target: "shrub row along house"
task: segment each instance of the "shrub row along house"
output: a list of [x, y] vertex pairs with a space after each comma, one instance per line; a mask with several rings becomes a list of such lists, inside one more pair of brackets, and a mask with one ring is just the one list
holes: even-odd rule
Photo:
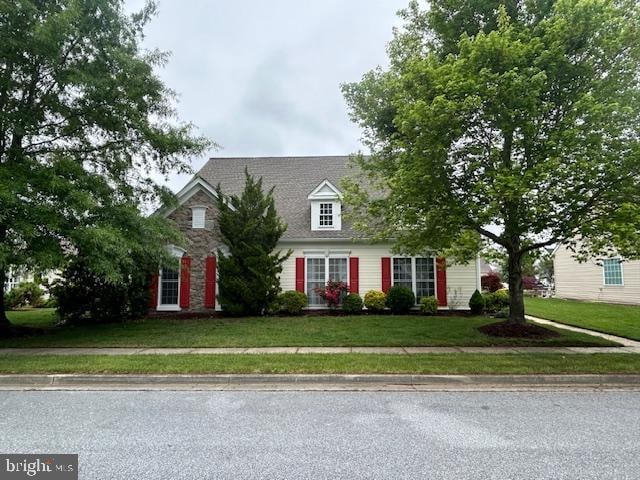
[[345, 156], [314, 157], [212, 158], [178, 194], [178, 207], [164, 213], [176, 223], [187, 239], [186, 249], [172, 247], [173, 254], [180, 258], [180, 271], [163, 267], [152, 283], [151, 307], [157, 311], [180, 311], [197, 312], [220, 310], [216, 298], [217, 289], [216, 252], [218, 248], [224, 249], [216, 235], [215, 187], [219, 184], [225, 195], [242, 193], [245, 182], [245, 168], [256, 178], [262, 178], [265, 191], [273, 186], [276, 208], [288, 227], [278, 245], [284, 252], [290, 249], [294, 252], [285, 263], [280, 280], [283, 291], [294, 290], [306, 293], [309, 299], [308, 309], [326, 308], [315, 289], [326, 285], [329, 280], [347, 282], [350, 292], [363, 294], [370, 290], [388, 291], [394, 285], [406, 286], [414, 292], [418, 303], [423, 296], [436, 296], [440, 309], [467, 309], [469, 298], [476, 289], [480, 289], [480, 272], [479, 259], [464, 265], [448, 265], [445, 258], [436, 258], [428, 253], [415, 257], [392, 254], [390, 244], [373, 244], [357, 237], [348, 222], [342, 218], [342, 194], [339, 188], [341, 178], [349, 174], [349, 157]]

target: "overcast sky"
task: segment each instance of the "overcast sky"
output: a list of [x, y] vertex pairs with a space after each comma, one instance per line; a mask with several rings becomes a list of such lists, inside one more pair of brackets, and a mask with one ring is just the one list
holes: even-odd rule
[[[195, 170], [199, 169], [209, 156], [261, 156], [350, 154], [360, 149], [358, 128], [349, 121], [346, 106], [339, 87], [340, 83], [359, 80], [365, 72], [379, 65], [386, 65], [386, 45], [392, 35], [392, 27], [398, 23], [395, 12], [408, 4], [408, 0], [160, 0], [159, 14], [146, 29], [145, 47], [172, 51], [171, 61], [159, 73], [166, 83], [180, 94], [179, 112], [181, 119], [193, 122], [203, 134], [223, 146], [219, 151], [212, 151], [206, 156], [191, 159]], [[189, 178], [172, 176], [168, 183], [175, 190], [183, 186]], [[127, 0], [127, 7], [135, 11], [143, 4], [143, 0]]]

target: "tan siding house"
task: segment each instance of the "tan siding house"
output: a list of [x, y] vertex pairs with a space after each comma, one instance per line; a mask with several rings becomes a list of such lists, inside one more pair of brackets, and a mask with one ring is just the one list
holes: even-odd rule
[[468, 302], [475, 289], [480, 289], [480, 269], [479, 258], [465, 265], [455, 265], [428, 253], [415, 257], [394, 255], [389, 244], [372, 244], [365, 240], [354, 240], [358, 237], [347, 221], [342, 219], [342, 194], [339, 189], [340, 180], [350, 173], [348, 156], [325, 157], [212, 158], [178, 194], [179, 206], [163, 213], [175, 222], [187, 239], [184, 248], [172, 247], [172, 253], [180, 259], [180, 269], [161, 268], [151, 281], [151, 306], [154, 311], [219, 311], [216, 250], [222, 246], [216, 235], [216, 193], [214, 186], [220, 184], [225, 194], [240, 194], [245, 186], [245, 168], [256, 177], [262, 178], [265, 189], [273, 188], [276, 207], [288, 227], [278, 246], [283, 251], [292, 250], [292, 256], [285, 262], [280, 278], [282, 291], [295, 290], [306, 293], [309, 298], [308, 308], [327, 308], [315, 291], [331, 279], [348, 283], [351, 292], [363, 295], [370, 290], [387, 290], [396, 284], [410, 288], [418, 299], [424, 296], [436, 296], [440, 309], [468, 309]]
[[602, 302], [640, 305], [640, 261], [624, 261], [618, 258], [604, 259], [599, 261], [591, 260], [584, 263], [578, 263], [572, 256], [572, 252], [561, 245], [556, 251], [554, 257], [555, 290], [557, 297], [562, 298]]

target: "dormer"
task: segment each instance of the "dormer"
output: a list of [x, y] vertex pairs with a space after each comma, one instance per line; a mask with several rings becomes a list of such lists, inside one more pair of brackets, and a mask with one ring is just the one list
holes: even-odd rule
[[326, 179], [309, 194], [308, 199], [311, 204], [311, 231], [321, 231], [328, 230], [337, 231], [341, 230], [341, 205], [342, 193], [330, 182]]

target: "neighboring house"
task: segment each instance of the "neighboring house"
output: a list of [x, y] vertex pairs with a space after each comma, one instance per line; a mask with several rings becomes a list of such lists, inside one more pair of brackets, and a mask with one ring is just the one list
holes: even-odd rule
[[294, 252], [285, 263], [280, 279], [282, 291], [295, 290], [305, 292], [309, 297], [309, 308], [324, 308], [324, 303], [314, 290], [325, 285], [329, 279], [347, 282], [351, 291], [363, 295], [370, 290], [388, 291], [392, 285], [402, 285], [412, 289], [418, 298], [430, 295], [437, 296], [441, 308], [468, 308], [468, 301], [475, 289], [480, 289], [480, 269], [478, 259], [466, 265], [446, 265], [446, 261], [428, 255], [413, 257], [391, 254], [389, 244], [372, 244], [363, 240], [354, 240], [356, 234], [342, 217], [342, 194], [339, 188], [341, 178], [348, 175], [348, 156], [323, 157], [212, 158], [178, 194], [179, 206], [165, 214], [177, 223], [188, 239], [186, 249], [172, 247], [174, 255], [181, 258], [179, 271], [164, 268], [152, 282], [152, 308], [158, 311], [195, 311], [220, 310], [216, 298], [217, 287], [216, 250], [222, 246], [215, 233], [216, 212], [214, 187], [219, 184], [224, 194], [240, 194], [245, 186], [245, 166], [255, 178], [262, 177], [265, 190], [275, 186], [274, 195], [277, 211], [288, 227], [279, 244], [283, 251], [290, 249]]
[[[35, 281], [35, 277], [34, 273], [24, 269], [13, 267], [9, 269], [4, 286], [4, 293], [7, 293], [20, 284], [26, 282], [31, 282]], [[58, 272], [50, 271], [51, 272], [46, 272], [40, 276], [42, 280], [50, 285], [57, 279], [60, 278]], [[44, 293], [45, 298], [49, 298], [49, 292]]]
[[562, 298], [614, 303], [631, 304], [640, 305], [640, 261], [626, 261], [620, 257], [615, 257], [599, 259], [592, 259], [582, 263], [577, 262], [572, 256], [572, 252], [562, 245], [555, 249], [554, 258], [555, 292], [557, 297]]

